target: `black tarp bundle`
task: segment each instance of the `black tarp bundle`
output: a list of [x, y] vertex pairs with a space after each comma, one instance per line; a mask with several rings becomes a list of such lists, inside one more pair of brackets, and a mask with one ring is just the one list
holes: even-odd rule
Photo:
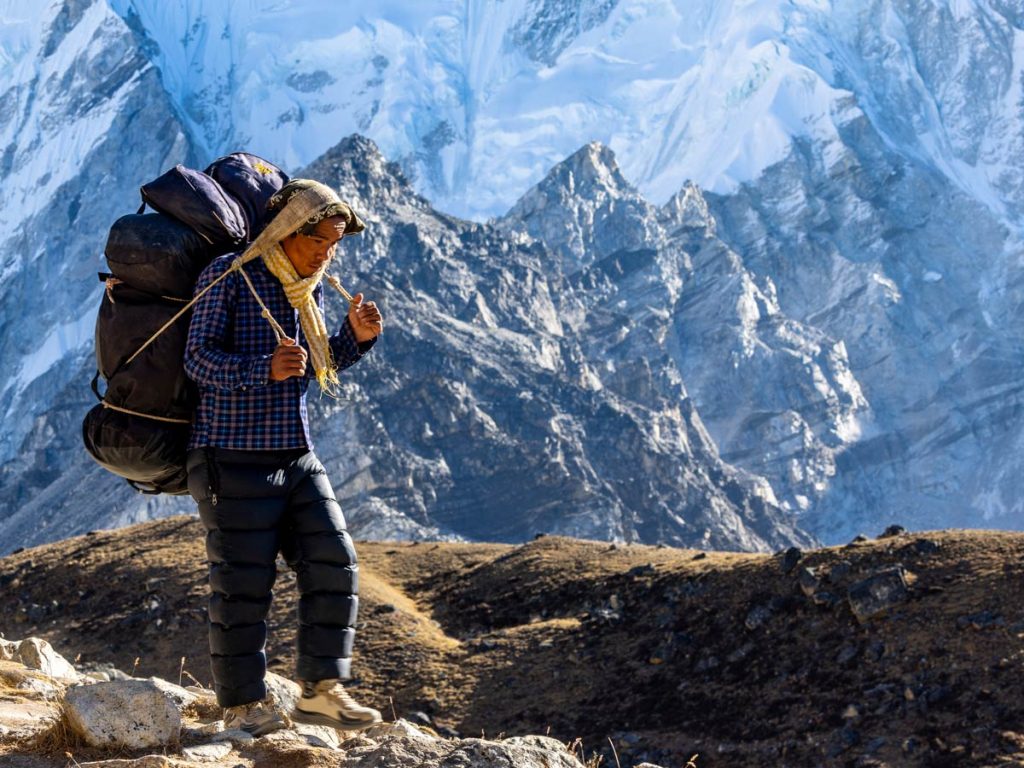
[[[109, 271], [99, 276], [107, 285], [96, 322], [97, 375], [92, 387], [102, 402], [89, 411], [83, 422], [83, 440], [88, 451], [99, 464], [146, 493], [186, 493], [185, 454], [197, 394], [182, 365], [191, 312], [185, 312], [136, 356], [143, 344], [189, 302], [198, 275], [215, 256], [238, 250], [257, 236], [263, 227], [266, 201], [289, 180], [285, 173], [265, 160], [246, 153], [236, 153], [217, 160], [202, 173], [179, 165], [141, 189], [143, 206], [138, 213], [119, 218], [111, 228], [105, 250]], [[101, 397], [97, 383], [101, 376], [106, 382], [106, 392]], [[142, 214], [147, 204], [158, 213]]]

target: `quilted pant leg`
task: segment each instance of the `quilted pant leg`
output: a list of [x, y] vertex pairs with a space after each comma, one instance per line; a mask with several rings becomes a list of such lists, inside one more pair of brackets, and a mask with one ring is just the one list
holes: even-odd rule
[[189, 491], [198, 502], [200, 517], [207, 531], [206, 543], [211, 593], [209, 604], [209, 642], [212, 674], [218, 703], [225, 708], [265, 698], [267, 617], [276, 575], [276, 558], [281, 540], [279, 526], [287, 509], [287, 469], [289, 460], [277, 454], [216, 449], [212, 454], [199, 449], [189, 454]]
[[358, 605], [358, 568], [353, 542], [346, 529], [344, 517], [323, 466], [311, 451], [297, 460], [294, 467], [294, 478], [289, 501], [286, 540], [283, 550], [286, 560], [296, 573], [299, 593], [297, 679], [309, 681], [349, 677]]

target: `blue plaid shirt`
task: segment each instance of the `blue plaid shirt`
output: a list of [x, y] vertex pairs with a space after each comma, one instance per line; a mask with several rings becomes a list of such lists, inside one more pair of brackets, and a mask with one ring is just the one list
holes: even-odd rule
[[[312, 450], [305, 395], [314, 372], [310, 363], [305, 377], [294, 377], [275, 382], [270, 380], [271, 357], [278, 341], [241, 275], [235, 271], [211, 289], [194, 307], [184, 359], [186, 373], [198, 384], [200, 396], [188, 448], [212, 446], [243, 450], [272, 450], [302, 448]], [[287, 334], [309, 349], [300, 327], [297, 311], [290, 306], [281, 284], [258, 258], [243, 266], [264, 303]], [[330, 345], [338, 371], [356, 363], [377, 339], [358, 343], [346, 313], [340, 332], [330, 337]], [[201, 273], [195, 289], [197, 293], [230, 268], [236, 253], [217, 258]], [[323, 283], [316, 287], [314, 297], [323, 311]]]

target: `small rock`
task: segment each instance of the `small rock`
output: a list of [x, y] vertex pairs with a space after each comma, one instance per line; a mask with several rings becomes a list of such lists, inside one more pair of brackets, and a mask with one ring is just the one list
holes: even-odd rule
[[18, 645], [17, 653], [15, 658], [29, 668], [38, 670], [51, 677], [76, 681], [80, 678], [74, 667], [52, 648], [48, 642], [39, 638], [31, 637], [21, 641]]
[[294, 728], [304, 739], [308, 745], [320, 748], [337, 749], [340, 743], [340, 732], [330, 727], [319, 725], [295, 724]]
[[708, 672], [720, 666], [720, 660], [715, 656], [712, 655], [707, 657], [700, 659], [695, 666], [695, 671], [700, 672]]
[[744, 622], [744, 626], [751, 631], [755, 630], [767, 623], [771, 618], [773, 614], [770, 608], [764, 605], [760, 605], [755, 607], [749, 611]]
[[409, 717], [410, 721], [423, 725], [432, 726], [432, 720], [428, 714], [420, 710], [417, 710], [409, 713]]
[[254, 737], [250, 734], [240, 729], [228, 729], [212, 735], [212, 742], [219, 742], [225, 741], [235, 744], [242, 744], [253, 741]]
[[0, 660], [11, 660], [16, 659], [19, 643], [17, 642], [4, 639], [0, 639]]
[[941, 545], [933, 540], [921, 538], [901, 548], [899, 552], [908, 555], [915, 555], [923, 557], [927, 557], [938, 553], [941, 549]]
[[628, 571], [627, 576], [636, 577], [647, 575], [653, 575], [656, 571], [655, 566], [650, 563], [635, 566]]
[[399, 719], [393, 722], [380, 723], [362, 731], [363, 735], [374, 740], [381, 740], [387, 738], [431, 742], [437, 741], [435, 737], [405, 719]]
[[803, 554], [802, 550], [797, 547], [791, 547], [783, 553], [780, 565], [783, 573], [788, 574], [795, 568], [802, 558]]
[[811, 597], [813, 603], [817, 606], [827, 608], [831, 608], [840, 602], [840, 598], [830, 592], [822, 590], [814, 593]]
[[836, 659], [836, 663], [841, 666], [846, 666], [855, 660], [860, 654], [860, 650], [858, 646], [854, 644], [847, 644], [842, 647], [838, 653]]
[[707, 557], [707, 553], [705, 552], [702, 552], [695, 554], [692, 558], [694, 561], [706, 559]]
[[182, 751], [183, 756], [189, 760], [199, 762], [218, 762], [232, 752], [232, 744], [221, 742], [210, 743], [184, 748]]
[[828, 581], [834, 585], [838, 584], [848, 576], [852, 569], [851, 563], [844, 561], [839, 561], [831, 566], [828, 573]]
[[863, 534], [858, 534], [851, 540], [850, 545], [867, 542], [871, 540], [865, 535]]
[[855, 719], [859, 717], [860, 713], [857, 707], [851, 704], [844, 710], [841, 716], [844, 719]]
[[913, 754], [919, 750], [922, 745], [918, 739], [914, 737], [911, 737], [904, 740], [901, 746], [902, 751], [906, 754]]
[[855, 616], [862, 623], [885, 613], [893, 607], [905, 601], [908, 597], [908, 592], [904, 569], [900, 565], [881, 571], [851, 586], [848, 592], [848, 600]]
[[755, 650], [756, 646], [754, 643], [746, 643], [731, 653], [727, 658], [727, 662], [734, 664], [744, 660]]
[[871, 642], [867, 647], [866, 656], [873, 661], [878, 661], [885, 655], [886, 649], [885, 643], [879, 640]]
[[[150, 681], [132, 680], [108, 682], [70, 688], [65, 696], [64, 709], [72, 729], [83, 737], [87, 744], [98, 747], [121, 746], [131, 749], [164, 746], [178, 739], [182, 723], [181, 716], [173, 701]], [[125, 713], [132, 713], [130, 718], [125, 717]]]
[[899, 536], [907, 532], [903, 526], [894, 524], [887, 527], [878, 538], [890, 538]]
[[805, 567], [800, 570], [798, 578], [798, 582], [801, 590], [808, 597], [814, 594], [818, 589], [820, 585], [820, 581], [812, 568]]
[[981, 630], [996, 627], [1003, 627], [1006, 623], [1004, 618], [1000, 615], [988, 610], [984, 610], [979, 612], [958, 617], [956, 624], [958, 628], [963, 629], [970, 628], [976, 630]]
[[265, 676], [265, 681], [269, 697], [274, 705], [281, 711], [290, 713], [301, 696], [301, 689], [297, 683], [273, 672], [268, 671]]
[[148, 681], [170, 698], [181, 712], [188, 707], [196, 702], [197, 696], [184, 688], [156, 677], [150, 677]]
[[305, 743], [305, 737], [296, 730], [284, 729], [266, 734], [260, 737], [261, 742], [268, 743], [288, 744], [291, 743]]
[[887, 744], [885, 737], [876, 737], [869, 742], [865, 747], [865, 751], [869, 754], [874, 754]]

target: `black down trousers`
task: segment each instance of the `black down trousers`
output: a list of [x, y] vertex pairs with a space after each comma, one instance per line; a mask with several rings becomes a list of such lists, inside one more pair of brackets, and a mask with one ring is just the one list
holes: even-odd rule
[[296, 574], [299, 593], [296, 676], [299, 680], [348, 679], [358, 604], [358, 569], [353, 543], [324, 468], [313, 453], [305, 450], [277, 451], [246, 451], [199, 447], [189, 452], [187, 463], [189, 492], [198, 504], [200, 517], [207, 530], [206, 544], [211, 592], [208, 612], [211, 667], [218, 704], [226, 708], [262, 699], [268, 694], [265, 683], [267, 623], [279, 551]]

